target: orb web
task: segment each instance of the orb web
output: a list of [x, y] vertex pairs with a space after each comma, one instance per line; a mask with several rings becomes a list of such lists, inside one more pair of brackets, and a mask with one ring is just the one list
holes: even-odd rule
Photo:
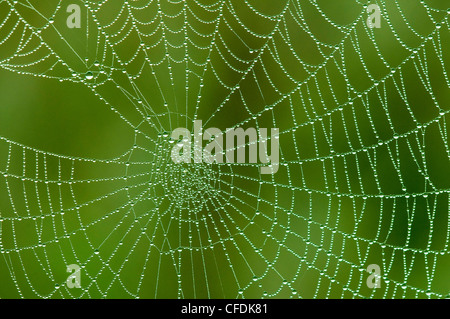
[[[107, 112], [113, 112], [135, 137], [125, 152], [111, 158], [91, 158], [50, 152], [9, 139], [5, 131], [1, 137], [0, 189], [1, 273], [11, 281], [9, 290], [1, 290], [2, 297], [48, 298], [445, 298], [449, 292], [449, 164], [450, 154], [448, 128], [449, 83], [449, 11], [442, 1], [372, 1], [380, 7], [382, 28], [370, 28], [367, 23], [367, 2], [347, 0], [343, 6], [317, 0], [254, 1], [212, 0], [165, 1], [153, 0], [119, 1], [71, 1], [81, 7], [81, 29], [68, 29], [66, 1], [7, 0], [0, 3], [0, 66], [4, 70], [26, 77], [87, 87]], [[171, 132], [179, 126], [192, 130], [194, 120], [202, 120], [205, 127], [231, 128], [242, 127], [279, 127], [280, 167], [275, 175], [260, 175], [257, 163], [175, 164], [170, 158]], [[81, 289], [71, 289], [66, 286], [66, 266], [72, 264], [81, 266]], [[380, 265], [380, 288], [370, 289], [366, 284], [369, 264]]]

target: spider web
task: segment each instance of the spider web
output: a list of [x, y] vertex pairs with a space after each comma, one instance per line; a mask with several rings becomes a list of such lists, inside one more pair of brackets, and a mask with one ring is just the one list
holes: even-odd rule
[[[450, 156], [448, 120], [449, 92], [449, 10], [444, 1], [376, 1], [381, 10], [381, 29], [367, 27], [367, 3], [355, 1], [286, 0], [282, 1], [231, 0], [41, 1], [0, 1], [0, 65], [4, 70], [49, 81], [71, 82], [89, 88], [101, 104], [125, 123], [135, 138], [126, 152], [113, 158], [86, 158], [52, 153], [0, 136], [1, 150], [1, 276], [12, 281], [11, 290], [1, 292], [2, 297], [43, 298], [160, 298], [443, 298], [449, 295], [450, 282], [449, 163]], [[193, 128], [193, 121], [201, 119], [205, 127], [279, 127], [280, 169], [275, 175], [260, 175], [257, 164], [174, 164], [170, 157], [170, 132], [177, 127]], [[82, 27], [77, 32], [66, 25], [68, 4], [82, 7]], [[67, 265], [81, 266], [81, 289], [66, 287]], [[370, 289], [366, 283], [370, 263], [380, 265], [380, 288]]]

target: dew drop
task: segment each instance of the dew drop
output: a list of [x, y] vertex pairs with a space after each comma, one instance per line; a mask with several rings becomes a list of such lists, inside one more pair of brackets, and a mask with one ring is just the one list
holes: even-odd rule
[[94, 77], [93, 73], [89, 71], [88, 71], [85, 76], [86, 79], [88, 80], [92, 80]]

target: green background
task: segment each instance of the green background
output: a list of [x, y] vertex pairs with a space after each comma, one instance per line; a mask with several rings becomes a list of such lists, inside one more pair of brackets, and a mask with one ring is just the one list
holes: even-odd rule
[[[0, 204], [1, 223], [0, 298], [444, 298], [450, 290], [449, 156], [449, 38], [448, 1], [373, 1], [383, 9], [380, 29], [367, 29], [367, 13], [362, 1], [190, 1], [174, 3], [166, 1], [132, 1], [80, 2], [82, 21], [80, 30], [66, 27], [68, 1], [1, 1], [0, 5], [1, 30], [0, 61]], [[167, 133], [178, 127], [192, 128], [194, 119], [202, 119], [205, 127], [279, 127], [282, 166], [275, 175], [259, 175], [257, 165], [172, 164]], [[81, 288], [68, 289], [66, 267], [71, 264], [82, 265]], [[366, 284], [368, 265], [377, 263], [381, 269], [381, 289], [369, 289]]]

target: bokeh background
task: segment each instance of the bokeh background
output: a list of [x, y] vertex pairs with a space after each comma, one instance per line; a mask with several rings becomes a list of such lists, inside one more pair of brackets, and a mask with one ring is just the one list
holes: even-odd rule
[[[0, 298], [444, 298], [450, 295], [449, 205], [450, 173], [449, 119], [450, 7], [448, 0], [394, 0], [390, 1], [320, 0], [259, 0], [115, 1], [1, 0], [0, 6]], [[258, 164], [173, 164], [170, 158], [170, 132], [177, 127], [193, 128], [193, 120], [202, 119], [205, 128], [280, 128], [280, 170], [274, 175], [259, 175]], [[367, 4], [377, 4], [381, 10], [381, 27], [372, 29], [367, 26]], [[67, 265], [81, 266], [81, 288], [67, 288]], [[80, 5], [81, 28], [69, 28], [66, 22], [70, 3]], [[368, 265], [380, 265], [380, 289], [367, 287]]]

